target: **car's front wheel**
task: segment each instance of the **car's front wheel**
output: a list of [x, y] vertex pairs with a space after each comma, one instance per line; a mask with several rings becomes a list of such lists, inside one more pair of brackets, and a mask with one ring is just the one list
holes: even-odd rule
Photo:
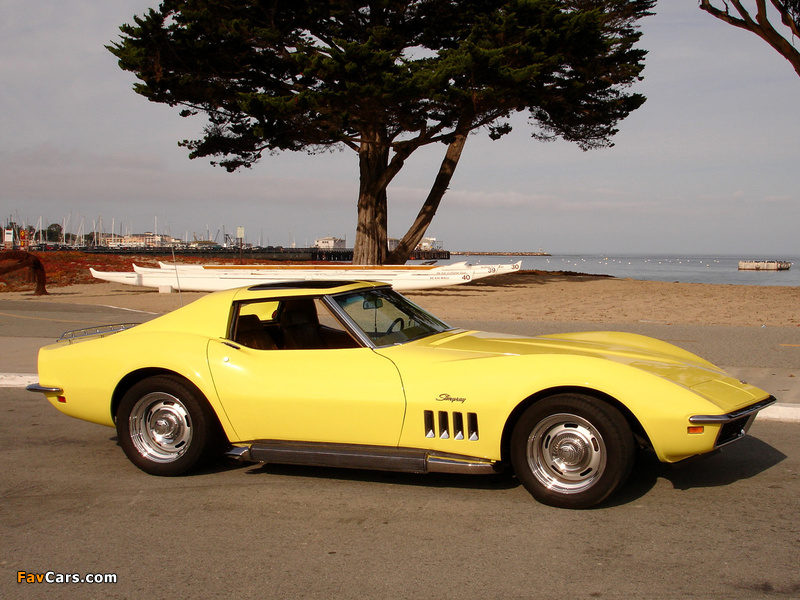
[[514, 429], [511, 442], [511, 461], [518, 479], [537, 500], [552, 506], [578, 509], [591, 507], [603, 501], [627, 480], [635, 460], [635, 445], [631, 429], [622, 414], [611, 405], [582, 394], [561, 394], [538, 401], [524, 412]]
[[219, 437], [215, 416], [206, 402], [193, 387], [177, 378], [169, 376], [156, 376], [137, 382], [123, 397], [118, 409], [116, 422], [119, 443], [127, 456], [137, 467], [150, 474], [164, 476], [180, 475], [198, 466], [207, 459], [218, 445]]

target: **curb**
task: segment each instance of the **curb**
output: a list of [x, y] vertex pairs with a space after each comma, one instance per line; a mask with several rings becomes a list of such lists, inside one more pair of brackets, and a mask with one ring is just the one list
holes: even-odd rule
[[0, 388], [9, 388], [24, 387], [30, 384], [38, 382], [38, 376], [34, 374], [4, 373], [0, 373]]
[[783, 403], [776, 403], [764, 409], [757, 414], [757, 419], [781, 421], [786, 422], [800, 422], [800, 405]]

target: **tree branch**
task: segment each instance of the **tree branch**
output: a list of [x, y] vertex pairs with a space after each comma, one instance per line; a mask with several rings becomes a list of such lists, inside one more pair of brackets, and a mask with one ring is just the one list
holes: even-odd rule
[[[390, 253], [387, 259], [387, 264], [404, 264], [414, 249], [419, 244], [432, 220], [451, 181], [461, 155], [471, 127], [467, 126], [458, 127], [449, 145], [436, 177], [435, 181], [414, 222], [402, 239], [395, 250]], [[470, 118], [464, 120], [471, 122]]]
[[[755, 0], [756, 9], [755, 19], [742, 4], [740, 0], [723, 0], [724, 10], [712, 5], [712, 0], [700, 0], [699, 7], [702, 10], [723, 21], [734, 26], [754, 33], [766, 42], [774, 49], [791, 63], [798, 75], [800, 75], [800, 51], [776, 30], [769, 21], [766, 0]], [[798, 26], [789, 13], [788, 8], [782, 3], [775, 0], [770, 0], [772, 4], [781, 14], [781, 22], [788, 27], [794, 36], [798, 36]], [[729, 2], [739, 14], [741, 18], [731, 15]]]

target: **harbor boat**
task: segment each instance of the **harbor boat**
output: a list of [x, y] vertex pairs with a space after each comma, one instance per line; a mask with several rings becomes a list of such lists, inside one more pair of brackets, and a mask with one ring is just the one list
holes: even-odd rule
[[789, 270], [792, 264], [790, 261], [766, 260], [749, 260], [747, 261], [739, 261], [738, 270], [765, 270], [772, 271]]
[[263, 283], [275, 283], [310, 280], [352, 280], [379, 281], [389, 283], [399, 291], [431, 289], [457, 285], [511, 270], [518, 270], [521, 263], [500, 269], [501, 265], [471, 265], [461, 264], [429, 269], [401, 269], [374, 267], [370, 268], [349, 269], [347, 265], [341, 265], [337, 268], [310, 269], [303, 265], [300, 269], [284, 268], [271, 269], [236, 265], [234, 269], [224, 265], [202, 268], [193, 265], [174, 265], [165, 264], [157, 268], [141, 267], [135, 264], [132, 272], [109, 272], [90, 269], [92, 276], [101, 280], [128, 285], [151, 288], [167, 293], [175, 290], [209, 292]]

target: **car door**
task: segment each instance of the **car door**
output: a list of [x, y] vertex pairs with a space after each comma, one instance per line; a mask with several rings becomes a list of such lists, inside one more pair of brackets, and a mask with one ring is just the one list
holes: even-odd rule
[[240, 440], [269, 439], [396, 446], [400, 438], [405, 410], [405, 398], [399, 373], [391, 361], [366, 347], [306, 349], [254, 349], [231, 340], [211, 340], [208, 349], [209, 365], [221, 403]]

